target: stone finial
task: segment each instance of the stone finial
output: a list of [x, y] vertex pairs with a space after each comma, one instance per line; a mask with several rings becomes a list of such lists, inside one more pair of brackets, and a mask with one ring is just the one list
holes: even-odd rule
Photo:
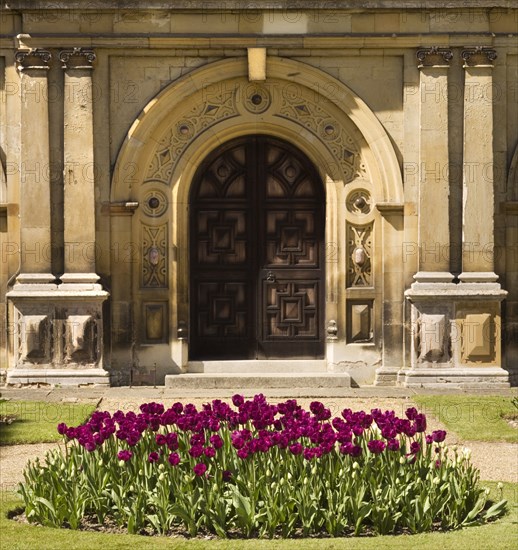
[[91, 69], [96, 58], [95, 52], [91, 49], [87, 49], [78, 47], [73, 47], [75, 48], [60, 51], [59, 56], [59, 60], [61, 61], [63, 69]]
[[35, 49], [20, 49], [15, 54], [15, 59], [18, 71], [21, 71], [33, 69], [48, 70], [52, 55], [49, 51], [37, 48]]
[[416, 55], [418, 62], [418, 68], [438, 66], [448, 67], [453, 57], [453, 51], [449, 48], [444, 48], [433, 46], [428, 48], [424, 48], [417, 50]]
[[461, 53], [461, 56], [464, 62], [464, 67], [479, 66], [492, 66], [497, 57], [497, 53], [495, 49], [489, 47], [477, 46], [476, 47], [463, 49]]

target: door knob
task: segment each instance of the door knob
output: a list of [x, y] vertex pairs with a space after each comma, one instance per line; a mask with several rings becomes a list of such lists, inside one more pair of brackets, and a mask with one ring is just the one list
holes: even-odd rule
[[274, 273], [272, 271], [268, 271], [267, 273], [266, 280], [269, 282], [274, 282], [276, 281], [276, 277]]

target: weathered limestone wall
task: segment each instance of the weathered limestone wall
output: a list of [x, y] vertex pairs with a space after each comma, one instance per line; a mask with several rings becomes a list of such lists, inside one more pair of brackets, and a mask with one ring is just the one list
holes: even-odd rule
[[[186, 196], [177, 181], [144, 188], [147, 168], [137, 146], [134, 161], [128, 157], [121, 176], [128, 194], [114, 198], [115, 167], [127, 138], [144, 119], [157, 94], [203, 67], [225, 60], [247, 61], [247, 47], [264, 47], [268, 58], [290, 59], [319, 70], [313, 96], [332, 98], [337, 82], [346, 85], [370, 110], [388, 135], [405, 188], [401, 202], [390, 196], [373, 198], [377, 182], [366, 177], [375, 172], [371, 145], [354, 135], [360, 158], [371, 159], [363, 175], [341, 183], [314, 150], [335, 197], [330, 202], [327, 232], [330, 272], [326, 321], [337, 320], [338, 340], [327, 345], [333, 368], [349, 370], [357, 383], [372, 383], [378, 368], [378, 383], [405, 383], [405, 371], [424, 368], [414, 347], [416, 324], [423, 323], [403, 294], [423, 272], [427, 286], [438, 271], [451, 292], [458, 292], [457, 276], [463, 273], [486, 273], [486, 284], [493, 284], [490, 274], [495, 273], [502, 288], [510, 292], [503, 304], [502, 360], [496, 350], [488, 364], [505, 367], [515, 378], [518, 367], [518, 13], [507, 2], [475, 0], [455, 9], [450, 2], [435, 2], [436, 9], [423, 9], [423, 2], [370, 2], [368, 8], [347, 0], [336, 2], [298, 2], [296, 10], [279, 1], [277, 8], [244, 9], [240, 3], [196, 2], [139, 2], [139, 9], [119, 9], [117, 2], [105, 2], [102, 7], [72, 1], [63, 3], [11, 1], [0, 15], [0, 158], [7, 185], [3, 189], [0, 171], [0, 370], [12, 364], [15, 342], [7, 343], [14, 314], [12, 307], [6, 319], [6, 295], [20, 273], [77, 274], [68, 281], [94, 283], [97, 274], [104, 289], [111, 293], [109, 306], [104, 305], [104, 357], [115, 383], [127, 382], [130, 362], [149, 372], [155, 362], [164, 366], [158, 377], [185, 367], [185, 343], [176, 334], [185, 322], [180, 304], [188, 303], [187, 272], [182, 272], [188, 244], [185, 221]], [[167, 227], [168, 284], [161, 289], [142, 288], [144, 214], [143, 206], [152, 193], [169, 205], [167, 213], [150, 216], [156, 226]], [[471, 287], [469, 302], [459, 302], [458, 316], [451, 303], [422, 310], [431, 333], [444, 337], [445, 324], [468, 321], [499, 323], [500, 312], [496, 297], [483, 312], [472, 308], [481, 287]], [[347, 227], [373, 222], [371, 289], [351, 289], [346, 285], [350, 258]], [[49, 50], [53, 60], [29, 90], [15, 63], [15, 52], [21, 47]], [[59, 53], [78, 47], [94, 51], [96, 59], [87, 75], [62, 68]], [[480, 45], [497, 52], [491, 67], [463, 68], [462, 51]], [[220, 126], [223, 136], [253, 130], [274, 131], [273, 121], [250, 117], [241, 107], [242, 129]], [[416, 50], [435, 46], [449, 50], [453, 59], [419, 69]], [[349, 205], [352, 190], [365, 191], [374, 206], [365, 217]], [[143, 342], [147, 315], [166, 332]], [[204, 100], [197, 89], [184, 99], [193, 108]], [[206, 134], [195, 142], [199, 149], [217, 146]], [[212, 95], [223, 74], [201, 85]], [[353, 334], [372, 333], [371, 341], [354, 344]], [[90, 122], [94, 138], [89, 142], [73, 124], [89, 129]], [[462, 363], [460, 348], [444, 364]], [[30, 125], [35, 114], [48, 120], [35, 128]], [[35, 182], [40, 184], [41, 198], [27, 188]], [[46, 236], [30, 237], [31, 224]], [[192, 159], [182, 159], [188, 167], [199, 161], [191, 150]], [[444, 352], [431, 346], [426, 352], [431, 357]], [[36, 172], [25, 162], [38, 156]], [[278, 132], [290, 133], [289, 123], [281, 123]], [[468, 370], [481, 365], [478, 353]], [[469, 251], [478, 242], [476, 261]], [[83, 191], [71, 191], [72, 179]], [[479, 281], [468, 275], [465, 282], [472, 285]], [[33, 253], [38, 248], [50, 251], [50, 255]], [[81, 173], [68, 170], [77, 162]], [[296, 83], [299, 74], [285, 75]], [[483, 148], [476, 138], [485, 135]], [[149, 141], [162, 139], [158, 132]]]

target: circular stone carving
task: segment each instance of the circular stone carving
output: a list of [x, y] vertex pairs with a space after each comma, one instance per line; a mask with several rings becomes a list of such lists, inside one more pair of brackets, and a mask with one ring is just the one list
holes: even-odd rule
[[367, 190], [362, 189], [358, 189], [351, 192], [347, 198], [346, 204], [347, 208], [351, 213], [356, 214], [368, 214], [371, 210], [371, 204], [370, 195]]
[[144, 213], [149, 216], [154, 217], [158, 217], [165, 213], [168, 207], [166, 195], [160, 191], [155, 190], [149, 192], [145, 195], [142, 208]]
[[177, 134], [180, 139], [191, 139], [194, 135], [194, 128], [193, 124], [189, 121], [184, 120], [177, 123], [176, 130]]
[[264, 88], [258, 85], [250, 84], [244, 88], [244, 100], [243, 98], [244, 107], [250, 112], [254, 114], [260, 114], [265, 112], [271, 105], [271, 98], [269, 92]]
[[323, 120], [319, 125], [319, 134], [325, 141], [331, 140], [336, 140], [339, 136], [339, 128], [335, 121], [331, 120]]

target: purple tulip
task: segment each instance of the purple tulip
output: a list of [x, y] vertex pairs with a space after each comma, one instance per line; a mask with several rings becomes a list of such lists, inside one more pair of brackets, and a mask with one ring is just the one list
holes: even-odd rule
[[445, 440], [447, 433], [446, 431], [442, 430], [437, 430], [433, 432], [432, 433], [432, 437], [433, 441], [437, 443], [442, 442]]
[[151, 452], [148, 457], [148, 461], [151, 463], [154, 463], [158, 461], [159, 459], [159, 454], [156, 452]]
[[381, 440], [370, 440], [367, 444], [368, 449], [374, 454], [379, 454], [383, 452], [386, 446], [384, 442]]
[[128, 450], [122, 450], [120, 451], [119, 451], [117, 456], [119, 460], [121, 460], [125, 462], [129, 461], [133, 455], [134, 454], [130, 451]]
[[194, 473], [198, 476], [200, 476], [204, 475], [207, 470], [207, 466], [203, 463], [197, 463], [194, 467], [193, 469]]
[[177, 466], [180, 462], [180, 457], [177, 452], [173, 452], [169, 454], [168, 461], [172, 466]]

